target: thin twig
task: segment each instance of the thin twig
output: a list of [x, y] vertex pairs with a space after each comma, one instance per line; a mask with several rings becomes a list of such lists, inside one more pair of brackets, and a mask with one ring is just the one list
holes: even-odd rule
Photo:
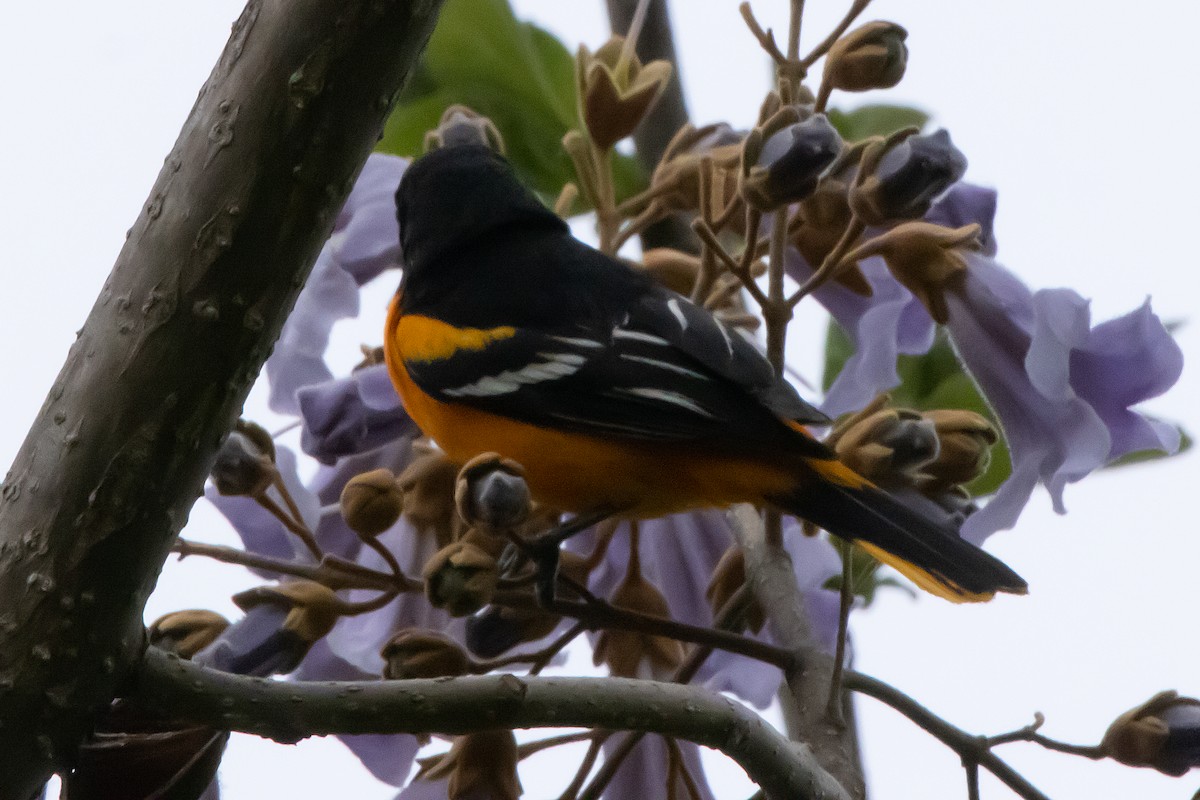
[[323, 552], [316, 542], [312, 533], [303, 523], [300, 519], [294, 519], [269, 497], [264, 493], [259, 493], [253, 499], [262, 507], [278, 519], [286, 529], [298, 537], [315, 559], [319, 562], [323, 556]]
[[853, 565], [850, 552], [847, 548], [843, 553], [842, 584], [840, 588], [840, 599], [838, 633], [829, 696], [826, 713], [828, 718], [836, 724], [842, 726], [846, 724], [843, 712], [843, 705], [841, 680], [845, 665], [848, 634], [848, 623], [853, 601]]
[[529, 674], [537, 674], [560, 652], [574, 639], [586, 630], [586, 626], [581, 623], [576, 623], [552, 642], [539, 650], [527, 653], [520, 653], [488, 660], [476, 662], [471, 668], [472, 674], [485, 674], [512, 664], [529, 663], [533, 665]]
[[[337, 589], [350, 588], [385, 590], [397, 588], [395, 578], [384, 573], [361, 568], [352, 573], [342, 568], [340, 564], [326, 557], [319, 565], [302, 564], [273, 558], [225, 546], [206, 544], [178, 538], [171, 549], [182, 558], [195, 555], [206, 557], [222, 562], [315, 581]], [[420, 590], [408, 587], [405, 591]]]
[[847, 689], [871, 696], [896, 710], [945, 744], [966, 762], [973, 762], [986, 769], [1025, 800], [1049, 800], [1045, 795], [988, 748], [986, 739], [970, 734], [944, 720], [903, 692], [876, 679], [847, 669], [843, 677], [843, 682]]
[[703, 244], [711, 250], [732, 274], [739, 278], [752, 296], [761, 307], [769, 303], [769, 299], [750, 274], [748, 269], [743, 271], [740, 263], [731, 256], [721, 244], [714, 231], [702, 220], [698, 219], [693, 222], [693, 230], [699, 235]]

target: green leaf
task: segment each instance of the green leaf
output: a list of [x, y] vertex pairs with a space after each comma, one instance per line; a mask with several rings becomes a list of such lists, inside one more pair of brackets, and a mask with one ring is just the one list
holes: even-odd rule
[[912, 126], [922, 129], [929, 119], [929, 115], [920, 109], [904, 106], [881, 104], [867, 104], [846, 113], [832, 108], [827, 113], [829, 120], [846, 141], [856, 141], [873, 136], [886, 136], [898, 130]]
[[[413, 157], [422, 153], [425, 133], [436, 125], [446, 106], [460, 103], [493, 120], [505, 140], [508, 157], [527, 184], [545, 197], [555, 198], [565, 183], [574, 179], [572, 163], [560, 145], [565, 132], [578, 126], [573, 56], [564, 45], [545, 30], [516, 19], [507, 0], [447, 0], [422, 60], [386, 125], [378, 151]], [[625, 155], [614, 159], [620, 197], [640, 190], [646, 180], [635, 160]]]

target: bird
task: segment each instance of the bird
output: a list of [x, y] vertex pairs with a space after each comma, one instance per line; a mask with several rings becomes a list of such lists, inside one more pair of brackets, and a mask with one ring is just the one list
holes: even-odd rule
[[1025, 594], [1028, 584], [1000, 560], [961, 538], [953, 526], [915, 511], [843, 464], [807, 427], [828, 423], [827, 417], [797, 393], [750, 340], [648, 275], [576, 239], [565, 222], [520, 182], [509, 162], [485, 145], [465, 144], [433, 149], [409, 165], [396, 193], [403, 275], [388, 312], [384, 348], [388, 371], [410, 417], [457, 464], [489, 451], [521, 464], [533, 500], [583, 519], [643, 519], [696, 509], [751, 503], [795, 515], [857, 545], [931, 593], [954, 602], [984, 602], [998, 592]]

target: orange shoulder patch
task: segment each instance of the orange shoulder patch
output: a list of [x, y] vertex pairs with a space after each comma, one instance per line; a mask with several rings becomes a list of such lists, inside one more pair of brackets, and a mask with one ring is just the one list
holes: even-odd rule
[[433, 318], [420, 315], [404, 315], [399, 318], [392, 332], [393, 343], [402, 360], [413, 362], [429, 362], [448, 358], [461, 350], [482, 350], [491, 342], [511, 337], [517, 332], [513, 326], [503, 326], [486, 329], [457, 327]]

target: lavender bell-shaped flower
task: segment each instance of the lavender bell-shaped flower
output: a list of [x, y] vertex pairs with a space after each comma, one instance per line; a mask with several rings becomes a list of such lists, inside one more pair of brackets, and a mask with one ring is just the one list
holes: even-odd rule
[[925, 222], [907, 222], [861, 245], [847, 256], [847, 261], [881, 255], [894, 276], [944, 325], [963, 364], [979, 386], [1005, 432], [1012, 460], [1012, 473], [988, 504], [966, 520], [962, 535], [977, 544], [995, 531], [1012, 527], [1037, 483], [1046, 484], [1058, 513], [1066, 511], [1061, 497], [1065, 485], [1128, 453], [1148, 449], [1172, 452], [1180, 446], [1178, 429], [1130, 410], [1130, 406], [1160, 394], [1176, 382], [1182, 368], [1182, 352], [1147, 303], [1130, 313], [1093, 328], [1088, 301], [1070, 289], [1031, 290], [992, 259], [975, 251], [976, 224], [952, 230]]
[[332, 326], [337, 320], [355, 316], [359, 313], [359, 288], [389, 268], [399, 265], [399, 235], [395, 212], [394, 195], [408, 161], [394, 156], [373, 153], [367, 160], [335, 223], [330, 239], [322, 250], [266, 365], [270, 386], [270, 406], [279, 413], [300, 413], [296, 393], [299, 388], [328, 381], [334, 377], [323, 360]]
[[1031, 290], [989, 258], [971, 255], [961, 289], [945, 293], [949, 314], [946, 327], [959, 355], [994, 410], [1004, 430], [1012, 458], [1013, 473], [984, 508], [967, 519], [963, 536], [978, 543], [995, 531], [1012, 527], [1038, 481], [1046, 485], [1058, 513], [1064, 513], [1063, 492], [1065, 485], [1126, 454], [1142, 450], [1176, 451], [1181, 443], [1178, 428], [1131, 411], [1131, 406], [1163, 393], [1178, 380], [1182, 367], [1182, 352], [1147, 302], [1128, 314], [1093, 327], [1088, 301], [1070, 289]]

